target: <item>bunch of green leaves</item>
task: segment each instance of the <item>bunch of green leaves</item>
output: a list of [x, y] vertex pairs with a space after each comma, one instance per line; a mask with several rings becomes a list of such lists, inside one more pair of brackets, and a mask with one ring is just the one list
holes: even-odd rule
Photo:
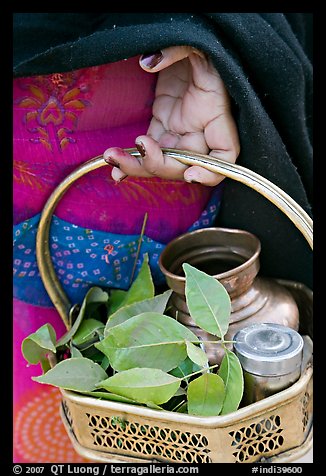
[[220, 366], [209, 366], [205, 345], [190, 329], [168, 315], [168, 303], [172, 290], [156, 295], [146, 254], [140, 272], [128, 291], [116, 290], [106, 291], [94, 286], [89, 290], [69, 331], [58, 340], [52, 326], [48, 323], [23, 340], [22, 349], [25, 359], [32, 364], [42, 364], [43, 374], [32, 379], [40, 383], [51, 385], [97, 398], [133, 404], [144, 405], [157, 409], [184, 412], [194, 415], [209, 416], [230, 413], [238, 408], [243, 392], [243, 378], [242, 369], [237, 357], [226, 345], [225, 336], [228, 330], [231, 307], [230, 299], [224, 287], [214, 278], [186, 263], [183, 267], [186, 279], [186, 301], [191, 316], [197, 326], [216, 337], [216, 343], [224, 348], [224, 355]]

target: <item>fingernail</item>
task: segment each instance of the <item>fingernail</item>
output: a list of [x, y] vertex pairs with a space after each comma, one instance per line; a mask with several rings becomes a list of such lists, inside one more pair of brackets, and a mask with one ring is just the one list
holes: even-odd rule
[[146, 154], [146, 150], [144, 144], [140, 141], [141, 142], [136, 142], [135, 145], [138, 151], [141, 155], [143, 158]]
[[125, 176], [123, 176], [119, 179], [115, 181], [115, 183], [116, 185], [120, 183], [128, 177], [127, 173]]
[[163, 55], [161, 51], [160, 50], [152, 53], [146, 54], [148, 55], [142, 55], [140, 60], [143, 66], [150, 69], [155, 67], [156, 66], [162, 61], [163, 57]]
[[185, 181], [189, 183], [197, 184], [201, 184], [202, 183], [194, 179], [190, 176], [191, 177], [184, 177]]
[[104, 159], [108, 164], [119, 169], [120, 169], [120, 165], [116, 160], [111, 157], [108, 157]]

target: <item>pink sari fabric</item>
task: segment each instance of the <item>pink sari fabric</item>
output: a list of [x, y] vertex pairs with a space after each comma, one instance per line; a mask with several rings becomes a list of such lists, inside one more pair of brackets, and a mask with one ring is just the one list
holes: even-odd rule
[[[138, 57], [125, 61], [89, 68], [69, 73], [18, 79], [14, 83], [14, 220], [18, 223], [40, 212], [53, 189], [66, 176], [80, 164], [93, 157], [101, 154], [110, 146], [133, 147], [137, 135], [146, 133], [150, 120], [156, 80], [156, 76], [145, 72], [138, 66]], [[169, 181], [160, 179], [128, 178], [116, 187], [110, 175], [110, 167], [95, 171], [80, 179], [65, 195], [56, 209], [56, 214], [61, 218], [81, 226], [114, 233], [131, 234], [140, 232], [145, 213], [149, 214], [145, 233], [152, 239], [165, 242], [188, 229], [201, 213], [210, 195], [210, 189], [181, 181]]]
[[[138, 66], [138, 57], [119, 62], [70, 72], [16, 79], [13, 86], [14, 96], [14, 220], [16, 224], [39, 213], [53, 189], [80, 164], [102, 153], [110, 146], [133, 147], [136, 136], [146, 133], [150, 121], [156, 81], [156, 76], [145, 72]], [[127, 178], [117, 186], [111, 178], [109, 166], [84, 176], [66, 193], [55, 212], [58, 217], [80, 226], [124, 234], [140, 233], [145, 213], [148, 213], [146, 236], [165, 242], [186, 231], [202, 212], [211, 194], [210, 188], [178, 181], [169, 181], [158, 179]], [[14, 462], [82, 462], [87, 461], [75, 452], [63, 426], [59, 413], [60, 393], [58, 389], [33, 382], [32, 377], [41, 373], [39, 366], [28, 366], [21, 353], [21, 343], [24, 338], [46, 323], [51, 323], [60, 337], [65, 329], [55, 309], [36, 306], [14, 299]]]

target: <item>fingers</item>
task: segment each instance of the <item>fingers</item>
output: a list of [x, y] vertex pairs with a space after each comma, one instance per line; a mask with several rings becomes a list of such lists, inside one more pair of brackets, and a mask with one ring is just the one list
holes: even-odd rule
[[[240, 145], [236, 125], [231, 114], [227, 113], [221, 115], [206, 128], [204, 134], [200, 133], [185, 134], [178, 143], [178, 149], [194, 151], [204, 154], [208, 154], [213, 157], [233, 163], [235, 163], [240, 151]], [[221, 182], [225, 177], [223, 175], [212, 172], [200, 166], [191, 166], [184, 172], [184, 180], [191, 182], [200, 183], [207, 186], [215, 186]]]
[[144, 175], [144, 172], [140, 162], [137, 158], [134, 157], [123, 149], [118, 147], [111, 147], [104, 152], [103, 157], [106, 162], [113, 167], [111, 174], [112, 178], [117, 182], [119, 182], [128, 175], [135, 176], [150, 176], [148, 175]]
[[183, 180], [183, 174], [186, 168], [186, 166], [163, 154], [159, 143], [152, 138], [146, 135], [143, 135], [136, 138], [136, 145], [142, 156], [142, 164], [144, 168], [150, 175], [168, 179]]
[[[221, 115], [209, 124], [205, 130], [205, 142], [210, 150], [209, 155], [231, 163], [235, 163], [240, 151], [240, 145], [236, 125], [230, 113], [226, 112], [225, 114]], [[220, 183], [225, 178], [223, 175], [211, 172], [199, 166], [192, 166], [187, 169], [184, 174], [184, 179], [189, 182], [200, 183], [207, 186], [214, 186]]]
[[111, 174], [112, 177], [115, 182], [119, 183], [127, 177], [128, 175], [122, 171], [118, 168], [117, 167], [113, 167]]
[[224, 176], [217, 174], [199, 166], [191, 166], [185, 171], [184, 176], [184, 180], [191, 183], [199, 183], [206, 186], [215, 186], [219, 184], [224, 178]]
[[184, 180], [190, 183], [200, 183], [206, 186], [214, 186], [220, 183], [224, 178], [222, 175], [209, 171], [202, 167], [198, 166], [187, 167], [176, 160], [167, 155], [163, 155], [161, 148], [153, 139], [147, 136], [139, 136], [137, 139], [137, 147], [143, 158], [139, 160], [122, 149], [117, 147], [108, 148], [104, 153], [104, 160], [113, 167], [111, 175], [114, 180], [119, 183], [128, 176], [149, 177], [157, 176], [162, 178], [178, 180]]
[[151, 177], [155, 176], [167, 179], [178, 180], [184, 180], [183, 174], [187, 167], [170, 157], [163, 155], [160, 145], [151, 137], [144, 135], [136, 138], [136, 146], [142, 156], [138, 159], [122, 149], [117, 147], [113, 147], [106, 150], [103, 155], [106, 162], [112, 166], [112, 178], [117, 181], [121, 181], [121, 178], [125, 176]]
[[174, 46], [157, 51], [141, 56], [139, 62], [140, 66], [147, 72], [156, 72], [160, 71], [177, 62], [188, 57], [192, 54], [195, 54], [204, 58], [204, 54], [200, 51], [193, 47], [189, 46]]
[[229, 109], [227, 109], [215, 118], [205, 127], [204, 136], [210, 151], [210, 155], [235, 164], [235, 162], [240, 152], [240, 144], [237, 127], [234, 119]]

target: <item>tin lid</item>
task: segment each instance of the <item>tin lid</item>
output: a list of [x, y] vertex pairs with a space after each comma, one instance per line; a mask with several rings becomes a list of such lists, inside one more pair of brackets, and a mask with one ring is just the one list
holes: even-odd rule
[[244, 370], [253, 374], [261, 376], [276, 376], [288, 374], [295, 370], [301, 365], [303, 346], [303, 340], [300, 334], [291, 328], [282, 325], [271, 323], [262, 323], [249, 326], [238, 331], [234, 337], [234, 349]]

